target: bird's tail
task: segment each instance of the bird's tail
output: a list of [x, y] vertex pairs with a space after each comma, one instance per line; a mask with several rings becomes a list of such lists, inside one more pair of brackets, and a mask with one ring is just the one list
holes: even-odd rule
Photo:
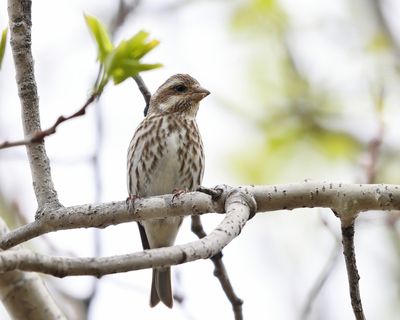
[[152, 275], [152, 282], [150, 300], [150, 306], [153, 307], [157, 305], [161, 300], [167, 307], [172, 308], [173, 304], [173, 300], [171, 282], [171, 267], [166, 267], [164, 268], [154, 268]]

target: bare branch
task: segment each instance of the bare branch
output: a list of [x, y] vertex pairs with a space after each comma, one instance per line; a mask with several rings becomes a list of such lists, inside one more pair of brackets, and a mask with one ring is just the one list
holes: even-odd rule
[[[22, 117], [25, 140], [41, 130], [40, 123], [38, 95], [34, 72], [34, 64], [31, 49], [31, 0], [8, 0], [8, 9], [10, 33], [10, 39], [16, 73], [16, 79], [22, 110]], [[31, 169], [34, 190], [38, 204], [39, 210], [52, 209], [60, 207], [56, 191], [53, 184], [49, 162], [45, 148], [44, 143], [39, 141], [37, 144], [27, 144], [26, 148]]]
[[358, 320], [364, 320], [365, 318], [362, 305], [359, 287], [359, 282], [360, 278], [357, 267], [356, 263], [356, 259], [354, 245], [354, 221], [350, 224], [342, 224], [342, 233], [343, 253], [345, 257], [346, 266], [348, 277], [349, 287], [352, 306], [355, 317]]
[[178, 216], [189, 215], [189, 213], [197, 214], [209, 212], [224, 212], [224, 205], [222, 201], [216, 203], [212, 202], [209, 196], [199, 193], [187, 193], [173, 200], [173, 195], [169, 195], [135, 200], [134, 205], [130, 202], [124, 201], [93, 205], [91, 204], [58, 209], [47, 216], [46, 214], [29, 224], [16, 229], [3, 237], [0, 242], [0, 248], [7, 249], [18, 244], [43, 234], [54, 231], [78, 228], [94, 227], [101, 228], [111, 225], [127, 222], [158, 218], [168, 216]]
[[[212, 200], [212, 197], [201, 192], [190, 192], [173, 199], [173, 195], [167, 195], [138, 199], [133, 203], [129, 201], [122, 201], [99, 204], [90, 204], [68, 207], [63, 207], [41, 216], [35, 221], [12, 231], [1, 238], [0, 247], [4, 250], [43, 234], [59, 230], [94, 227], [101, 228], [127, 222], [162, 218], [168, 216], [176, 216], [197, 215], [211, 212], [218, 213], [224, 213], [224, 201], [231, 188], [225, 185], [225, 190], [219, 199]], [[376, 184], [353, 184], [331, 183], [326, 182], [318, 183], [305, 182], [305, 183], [275, 185], [269, 186], [244, 186], [239, 188], [248, 190], [253, 196], [257, 203], [257, 212], [273, 211], [285, 209], [289, 210], [307, 207], [319, 207], [332, 208], [339, 212], [342, 222], [353, 220], [357, 212], [372, 210], [400, 210], [400, 186], [396, 185]]]
[[104, 276], [103, 275], [155, 267], [180, 264], [200, 259], [207, 259], [218, 253], [231, 241], [239, 234], [250, 216], [256, 209], [256, 205], [254, 200], [251, 195], [242, 190], [234, 189], [228, 193], [225, 203], [225, 209], [227, 213], [222, 222], [207, 236], [200, 240], [182, 245], [171, 247], [147, 250], [137, 253], [110, 257], [90, 258], [75, 258], [55, 257], [29, 252], [31, 251], [18, 251], [8, 250], [0, 253], [0, 271], [4, 272], [16, 270], [41, 272], [60, 277], [75, 275], [92, 275], [98, 277]]
[[148, 111], [149, 106], [151, 97], [151, 94], [144, 82], [140, 75], [138, 74], [134, 77], [133, 78], [137, 84], [139, 89], [143, 96], [146, 104], [144, 111], [144, 116], [146, 116]]
[[62, 123], [68, 120], [79, 117], [79, 116], [83, 116], [86, 112], [87, 107], [98, 97], [98, 93], [93, 93], [81, 108], [72, 114], [68, 116], [59, 116], [53, 125], [47, 129], [34, 132], [34, 133], [22, 140], [17, 141], [13, 142], [9, 142], [7, 141], [0, 144], [0, 149], [2, 149], [17, 146], [34, 144], [43, 143], [44, 138], [51, 135], [55, 133], [58, 126]]
[[132, 13], [133, 13], [140, 3], [140, 0], [136, 0], [130, 1], [120, 0], [119, 2], [118, 9], [114, 15], [110, 24], [109, 31], [112, 36], [116, 33], [116, 32], [123, 24], [128, 16]]
[[[231, 304], [233, 309], [234, 315], [236, 320], [240, 320], [243, 319], [243, 315], [242, 310], [243, 300], [238, 297], [235, 293], [232, 285], [229, 279], [228, 273], [222, 260], [222, 251], [211, 257], [211, 259], [214, 265], [214, 274], [219, 281], [223, 290]], [[192, 223], [191, 228], [194, 233], [201, 239], [205, 237], [206, 235], [202, 225], [200, 216], [192, 216]]]
[[12, 141], [4, 141], [1, 143], [0, 144], [0, 149], [4, 149], [14, 147], [26, 145], [31, 143], [30, 140], [31, 139], [22, 139], [24, 140]]
[[[22, 272], [18, 270], [0, 274], [0, 293], [1, 299], [10, 316], [14, 319], [20, 319], [47, 320], [57, 319], [61, 320], [66, 319], [50, 295], [42, 281], [38, 275], [33, 273]], [[9, 232], [3, 220], [0, 219], [0, 235]], [[16, 253], [22, 250], [22, 249], [18, 247], [7, 252]]]

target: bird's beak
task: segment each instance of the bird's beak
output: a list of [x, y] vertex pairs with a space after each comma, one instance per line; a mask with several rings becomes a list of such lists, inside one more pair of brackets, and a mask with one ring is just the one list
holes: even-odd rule
[[193, 96], [194, 100], [198, 101], [198, 102], [202, 100], [204, 98], [210, 94], [211, 93], [207, 90], [199, 86], [200, 87], [195, 88], [193, 92]]

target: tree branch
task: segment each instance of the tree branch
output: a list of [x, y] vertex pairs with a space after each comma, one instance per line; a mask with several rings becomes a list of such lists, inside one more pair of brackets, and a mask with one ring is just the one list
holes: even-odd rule
[[[31, 137], [36, 132], [41, 130], [40, 125], [39, 106], [36, 82], [34, 72], [34, 64], [31, 49], [31, 0], [8, 0], [8, 9], [10, 33], [10, 39], [16, 73], [16, 79], [22, 110], [22, 119], [25, 138]], [[43, 141], [36, 144], [27, 144], [26, 148], [29, 160], [32, 176], [34, 190], [38, 205], [38, 210], [59, 208], [61, 206], [58, 200], [57, 194], [53, 184], [49, 162]]]
[[[34, 273], [21, 272], [21, 271], [16, 270], [9, 272], [0, 274], [0, 294], [2, 302], [10, 316], [14, 319], [50, 320], [57, 319], [61, 320], [66, 319], [48, 292], [40, 277]], [[3, 220], [0, 219], [0, 234], [2, 235], [8, 232], [8, 230]], [[17, 253], [23, 250], [17, 247], [9, 251], [11, 253]]]
[[[218, 213], [224, 213], [224, 201], [232, 188], [228, 186], [224, 186], [224, 190], [220, 198], [213, 200], [211, 196], [198, 192], [193, 192], [182, 194], [178, 198], [168, 195], [138, 199], [133, 203], [129, 201], [122, 201], [99, 204], [90, 204], [61, 208], [40, 216], [36, 221], [16, 229], [7, 234], [0, 239], [0, 248], [4, 250], [43, 234], [54, 231], [78, 228], [87, 228], [92, 227], [101, 228], [127, 222], [162, 218], [168, 216], [176, 216], [197, 215], [211, 212]], [[261, 212], [309, 207], [319, 207], [332, 208], [341, 214], [340, 219], [344, 222], [353, 220], [357, 212], [372, 210], [400, 210], [400, 185], [376, 184], [353, 184], [331, 183], [326, 182], [318, 183], [305, 182], [305, 183], [275, 185], [267, 186], [244, 186], [238, 188], [245, 189], [255, 198], [257, 205], [257, 212]], [[220, 185], [216, 189], [221, 190]]]
[[149, 268], [159, 267], [169, 265], [175, 265], [200, 259], [207, 259], [218, 253], [231, 241], [238, 236], [251, 214], [255, 212], [256, 208], [255, 201], [250, 194], [238, 189], [234, 189], [228, 193], [225, 204], [226, 215], [222, 222], [207, 236], [200, 240], [177, 246], [147, 250], [138, 253], [108, 257], [92, 258], [75, 258], [55, 257], [29, 252], [31, 251], [18, 251], [8, 250], [0, 253], [0, 271], [4, 272], [16, 270], [41, 272], [60, 277], [75, 275], [92, 275], [98, 277], [109, 274]]
[[113, 14], [112, 20], [109, 27], [109, 32], [112, 37], [114, 36], [116, 32], [124, 23], [129, 15], [133, 13], [139, 5], [141, 1], [139, 0], [135, 0], [126, 2], [125, 0], [120, 0], [118, 5], [118, 9], [114, 15]]
[[151, 97], [151, 94], [143, 80], [139, 74], [134, 77], [133, 78], [137, 84], [138, 87], [144, 98], [146, 105], [144, 111], [144, 116], [146, 116], [148, 111], [149, 106]]
[[[243, 300], [238, 297], [235, 293], [232, 285], [229, 279], [228, 273], [222, 260], [222, 251], [211, 257], [211, 259], [214, 265], [214, 274], [219, 281], [224, 292], [231, 304], [233, 309], [235, 319], [239, 320], [243, 319], [243, 315], [242, 310]], [[191, 227], [192, 231], [201, 239], [207, 236], [204, 230], [199, 216], [192, 216], [192, 223]]]
[[86, 112], [87, 107], [98, 97], [98, 93], [93, 93], [81, 108], [72, 114], [68, 116], [59, 116], [58, 118], [52, 126], [44, 130], [40, 130], [36, 131], [32, 134], [22, 140], [11, 142], [6, 141], [0, 144], [0, 149], [8, 148], [10, 147], [26, 145], [27, 146], [31, 144], [43, 143], [44, 138], [51, 135], [55, 133], [58, 126], [62, 123], [68, 120], [79, 117], [79, 116], [83, 116]]
[[345, 257], [346, 266], [348, 277], [349, 287], [352, 307], [356, 320], [365, 320], [365, 316], [363, 310], [360, 293], [359, 286], [359, 282], [360, 278], [357, 267], [356, 260], [354, 244], [354, 221], [349, 224], [342, 224], [342, 228], [341, 226], [342, 233], [343, 253]]

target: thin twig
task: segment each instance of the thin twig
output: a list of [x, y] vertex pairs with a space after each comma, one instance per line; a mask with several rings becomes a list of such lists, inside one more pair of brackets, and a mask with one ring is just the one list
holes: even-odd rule
[[11, 141], [5, 141], [1, 143], [0, 144], [0, 149], [4, 149], [13, 147], [26, 145], [30, 143], [29, 139], [23, 139], [25, 140]]
[[47, 129], [34, 132], [33, 134], [22, 140], [11, 142], [6, 141], [0, 144], [0, 149], [9, 148], [9, 147], [25, 145], [29, 145], [38, 143], [42, 143], [45, 137], [49, 136], [55, 133], [58, 126], [62, 123], [68, 120], [79, 117], [79, 116], [83, 116], [86, 112], [87, 107], [98, 97], [99, 93], [93, 93], [88, 99], [82, 107], [74, 113], [68, 116], [59, 116], [53, 125]]
[[349, 287], [352, 307], [356, 320], [364, 320], [365, 318], [362, 305], [359, 287], [359, 282], [360, 278], [357, 267], [356, 260], [354, 242], [354, 220], [351, 224], [347, 225], [342, 225], [341, 229], [342, 231], [342, 235], [343, 253], [345, 257], [346, 267], [347, 270]]
[[113, 37], [118, 29], [123, 25], [129, 15], [133, 13], [140, 3], [142, 1], [138, 0], [130, 1], [126, 2], [125, 0], [120, 0], [119, 2], [118, 9], [113, 17], [111, 22], [110, 25], [109, 30], [111, 37]]
[[149, 108], [151, 98], [151, 94], [140, 75], [138, 74], [134, 77], [133, 78], [137, 84], [138, 87], [144, 98], [146, 105], [144, 111], [144, 116], [146, 116]]
[[[232, 285], [229, 279], [228, 273], [222, 260], [222, 251], [210, 258], [214, 265], [214, 275], [219, 281], [224, 292], [231, 304], [233, 309], [235, 320], [239, 320], [243, 319], [243, 315], [242, 310], [243, 300], [238, 297], [235, 293]], [[200, 216], [191, 216], [192, 221], [191, 228], [192, 232], [196, 234], [200, 240], [207, 236], [202, 225], [201, 221]]]

